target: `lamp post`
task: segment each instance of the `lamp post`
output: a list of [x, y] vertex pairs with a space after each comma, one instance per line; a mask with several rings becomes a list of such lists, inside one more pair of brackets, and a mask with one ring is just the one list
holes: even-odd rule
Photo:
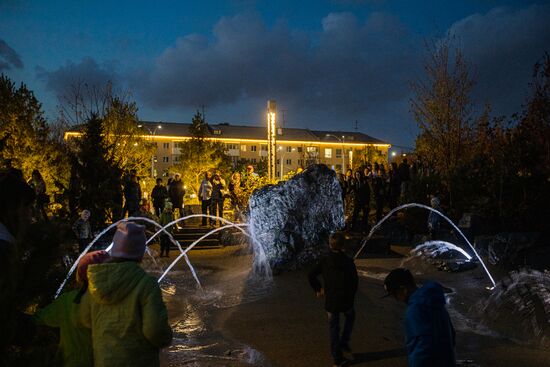
[[342, 173], [345, 173], [345, 145], [344, 147], [345, 141], [345, 137], [343, 134], [340, 139], [339, 137], [333, 134], [326, 134], [326, 137], [333, 137], [335, 138], [341, 143], [342, 147]]
[[[281, 146], [277, 149], [281, 152], [280, 157], [280, 179], [282, 182], [283, 178], [283, 168], [284, 170], [283, 164], [283, 160], [285, 156], [285, 155], [282, 151], [282, 146]], [[294, 152], [296, 149], [297, 148], [292, 148], [292, 152]]]
[[[139, 123], [138, 128], [144, 128], [149, 132], [151, 137], [151, 141], [154, 141], [154, 137], [156, 133], [157, 129], [162, 129], [162, 127], [160, 124], [155, 127], [156, 128], [152, 130], [148, 127], [142, 124], [140, 124]], [[154, 155], [155, 157], [154, 153], [151, 157], [151, 178], [154, 178], [155, 176], [154, 171]]]
[[276, 112], [276, 102], [273, 100], [269, 100], [267, 104], [267, 120], [268, 160], [268, 177], [270, 180], [274, 180], [276, 176]]

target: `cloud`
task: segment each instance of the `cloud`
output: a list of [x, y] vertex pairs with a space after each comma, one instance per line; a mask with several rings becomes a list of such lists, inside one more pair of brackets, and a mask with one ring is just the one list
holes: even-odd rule
[[392, 103], [407, 96], [407, 75], [418, 68], [418, 52], [410, 45], [410, 35], [396, 18], [380, 13], [374, 13], [363, 23], [350, 13], [331, 13], [321, 20], [322, 31], [314, 37], [298, 30], [289, 29], [285, 24], [279, 23], [270, 29], [258, 17], [246, 16], [224, 17], [214, 26], [211, 39], [202, 35], [192, 34], [178, 39], [174, 46], [164, 51], [156, 60], [152, 67], [134, 76], [132, 84], [145, 101], [158, 108], [174, 107], [185, 108], [194, 108], [202, 104], [213, 106], [235, 103], [244, 98], [259, 99], [277, 98], [284, 101], [287, 107], [302, 110], [314, 109], [344, 111], [348, 114], [362, 113], [381, 104]]
[[64, 65], [53, 71], [48, 71], [41, 67], [37, 67], [37, 78], [45, 82], [46, 87], [58, 97], [65, 97], [70, 95], [73, 88], [80, 86], [86, 86], [90, 88], [103, 88], [110, 82], [115, 84], [122, 80], [115, 71], [115, 65], [112, 63], [98, 64], [91, 56], [83, 59], [80, 63], [68, 62]]
[[4, 40], [0, 39], [0, 71], [7, 70], [14, 68], [21, 69], [23, 68], [23, 63], [20, 57], [15, 50], [8, 45]]
[[496, 8], [485, 14], [474, 14], [457, 22], [450, 27], [449, 32], [457, 37], [465, 55], [473, 67], [474, 75], [477, 79], [477, 84], [474, 90], [474, 96], [480, 103], [489, 102], [493, 105], [493, 110], [500, 114], [510, 114], [518, 111], [528, 92], [528, 84], [531, 79], [534, 64], [542, 58], [545, 51], [550, 51], [550, 5], [534, 5], [523, 9], [515, 10], [508, 8]]
[[[56, 95], [63, 95], [71, 84], [78, 82], [101, 85], [109, 81], [128, 84], [135, 92], [141, 106], [162, 117], [163, 113], [183, 111], [187, 113], [205, 104], [212, 121], [257, 122], [261, 117], [262, 101], [276, 99], [280, 108], [287, 110], [286, 119], [291, 126], [343, 129], [353, 129], [353, 121], [358, 120], [363, 131], [396, 144], [411, 145], [416, 133], [416, 126], [409, 111], [409, 101], [412, 96], [408, 83], [423, 77], [422, 62], [425, 57], [422, 39], [391, 14], [376, 12], [364, 19], [357, 18], [352, 12], [329, 13], [319, 21], [319, 31], [307, 33], [282, 21], [268, 27], [257, 15], [240, 15], [220, 18], [209, 34], [186, 34], [176, 40], [173, 45], [152, 59], [149, 65], [140, 69], [117, 73], [111, 64], [101, 64], [90, 58], [74, 63], [70, 62], [54, 71], [39, 70], [38, 75]], [[533, 65], [550, 47], [550, 5], [534, 5], [523, 9], [497, 8], [483, 14], [473, 14], [454, 23], [447, 31], [455, 35], [477, 78], [473, 101], [479, 105], [490, 102], [496, 114], [508, 114], [519, 111], [527, 93]]]

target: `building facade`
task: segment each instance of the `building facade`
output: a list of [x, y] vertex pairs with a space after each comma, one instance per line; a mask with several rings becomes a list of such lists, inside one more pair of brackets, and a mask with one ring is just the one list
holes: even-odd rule
[[[291, 171], [295, 171], [299, 168], [306, 168], [309, 164], [324, 163], [338, 172], [351, 168], [355, 168], [367, 162], [387, 162], [390, 144], [362, 133], [338, 131], [326, 131], [292, 128], [277, 128], [276, 144], [277, 150], [277, 162], [276, 177], [281, 177]], [[224, 123], [209, 126], [210, 133], [207, 139], [223, 143], [225, 147], [225, 152], [235, 164], [239, 162], [246, 162], [254, 165], [267, 158], [268, 150], [267, 132], [266, 127], [232, 125]], [[180, 144], [192, 137], [189, 131], [191, 124], [181, 123], [150, 122], [144, 121], [140, 123], [144, 131], [144, 137], [153, 141], [157, 148], [154, 160], [154, 169], [156, 176], [165, 174], [170, 166], [178, 163], [181, 155]], [[72, 130], [65, 133], [66, 138], [79, 135], [78, 130]]]

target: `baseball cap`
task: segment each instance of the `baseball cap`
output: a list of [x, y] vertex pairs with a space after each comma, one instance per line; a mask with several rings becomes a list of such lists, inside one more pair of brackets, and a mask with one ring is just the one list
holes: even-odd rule
[[386, 277], [384, 281], [384, 287], [387, 293], [381, 298], [385, 298], [392, 295], [394, 292], [400, 288], [410, 286], [414, 286], [415, 284], [414, 278], [412, 274], [408, 269], [404, 268], [396, 268], [391, 271]]

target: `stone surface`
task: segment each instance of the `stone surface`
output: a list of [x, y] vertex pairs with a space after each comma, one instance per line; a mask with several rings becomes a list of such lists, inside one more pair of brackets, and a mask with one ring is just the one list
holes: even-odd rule
[[263, 187], [252, 194], [250, 201], [250, 216], [249, 220], [250, 230], [253, 240], [255, 259], [255, 269], [268, 272], [267, 265], [274, 271], [289, 270], [299, 268], [311, 263], [328, 250], [328, 238], [330, 233], [344, 227], [344, 218], [341, 188], [337, 180], [335, 172], [324, 165], [313, 165], [284, 183]]

